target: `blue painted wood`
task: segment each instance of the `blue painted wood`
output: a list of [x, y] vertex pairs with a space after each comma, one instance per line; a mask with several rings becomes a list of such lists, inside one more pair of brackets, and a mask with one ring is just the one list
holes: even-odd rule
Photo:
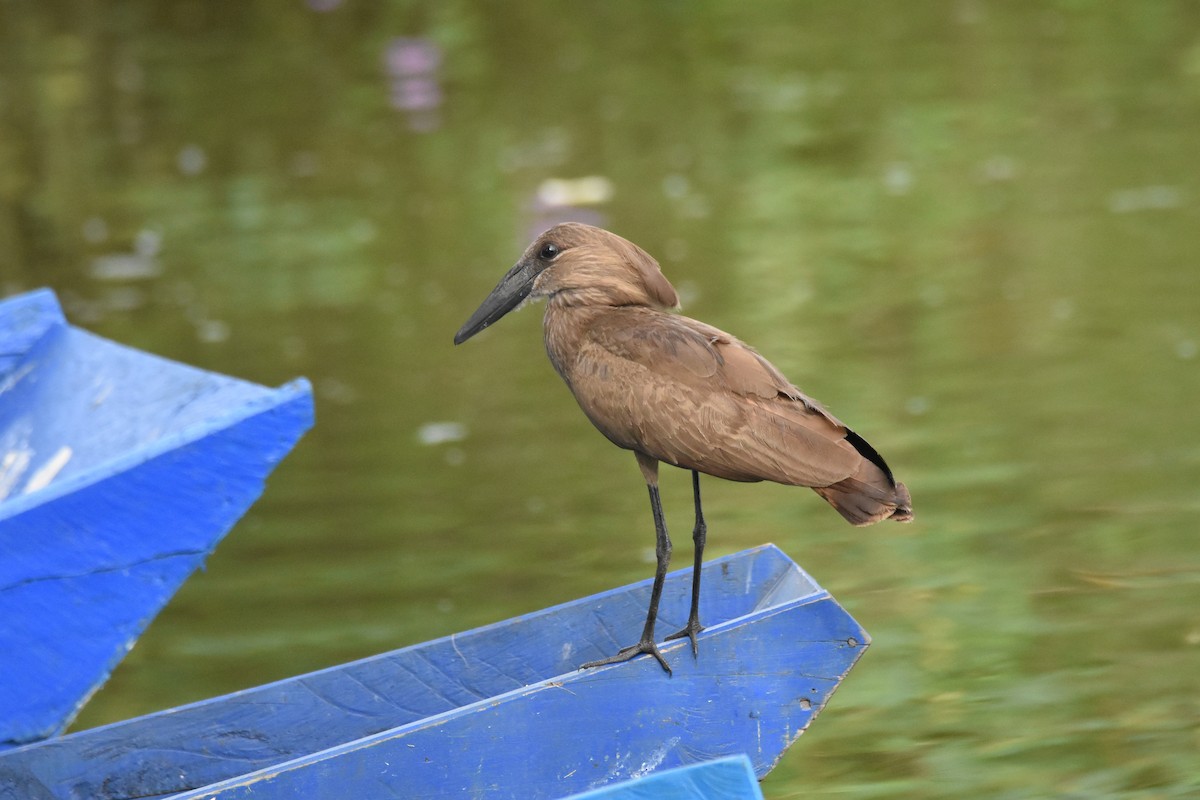
[[51, 291], [42, 290], [0, 302], [0, 554], [0, 748], [57, 735], [109, 674], [147, 624], [260, 494], [267, 474], [312, 424], [312, 391], [303, 379], [274, 390], [173, 362], [113, 343], [67, 324]]
[[[0, 754], [0, 799], [92, 798], [207, 797], [556, 797], [665, 768], [742, 752], [750, 753], [757, 774], [764, 776], [817, 713], [868, 643], [867, 635], [830, 596], [774, 546], [765, 546], [705, 564], [701, 613], [709, 627], [701, 636], [698, 660], [681, 641], [662, 646], [675, 671], [670, 678], [649, 658], [580, 672], [577, 665], [612, 652], [639, 632], [651, 586], [649, 580], [481, 628], [345, 665]], [[667, 576], [660, 618], [663, 631], [682, 626], [687, 616], [691, 574], [685, 569]]]
[[23, 358], [32, 345], [44, 335], [50, 328], [64, 326], [66, 322], [53, 291], [41, 289], [26, 294], [0, 301], [0, 380], [7, 376]]
[[657, 772], [646, 776], [570, 796], [563, 800], [763, 800], [763, 796], [749, 758], [742, 754]]

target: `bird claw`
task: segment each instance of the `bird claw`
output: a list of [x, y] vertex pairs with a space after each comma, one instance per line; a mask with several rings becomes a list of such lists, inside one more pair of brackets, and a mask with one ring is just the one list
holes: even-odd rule
[[668, 675], [673, 674], [671, 669], [653, 641], [643, 640], [636, 644], [623, 648], [614, 655], [606, 658], [582, 664], [581, 669], [597, 667], [617, 663], [622, 663], [628, 661], [641, 654], [648, 654], [653, 656]]
[[698, 649], [696, 635], [705, 629], [697, 620], [694, 619], [689, 621], [685, 627], [667, 636], [665, 640], [669, 641], [686, 637], [690, 640], [692, 652], [694, 657], [698, 657]]

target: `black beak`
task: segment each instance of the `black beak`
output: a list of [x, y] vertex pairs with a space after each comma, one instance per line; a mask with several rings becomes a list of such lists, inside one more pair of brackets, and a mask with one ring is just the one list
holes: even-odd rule
[[521, 303], [531, 292], [536, 273], [531, 263], [523, 261], [517, 264], [506, 274], [478, 308], [454, 336], [454, 344], [460, 344], [498, 320]]

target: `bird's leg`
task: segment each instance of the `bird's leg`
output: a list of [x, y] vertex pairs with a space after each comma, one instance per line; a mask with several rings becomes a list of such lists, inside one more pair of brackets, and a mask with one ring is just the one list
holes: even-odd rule
[[613, 656], [584, 664], [582, 669], [627, 661], [640, 654], [651, 654], [667, 673], [671, 675], [671, 670], [655, 643], [655, 628], [658, 609], [672, 550], [672, 546], [665, 523], [657, 481], [657, 461], [637, 453], [638, 462], [647, 480], [656, 532], [656, 569], [648, 611], [641, 637], [636, 644], [623, 648]]
[[699, 609], [701, 574], [703, 552], [706, 541], [706, 523], [702, 513], [698, 471], [692, 470], [695, 511], [695, 526], [693, 531], [694, 553], [694, 566], [693, 570], [691, 604], [688, 622], [684, 628], [666, 637], [667, 641], [687, 636], [690, 640], [694, 656], [698, 655], [696, 636], [703, 628], [699, 620]]

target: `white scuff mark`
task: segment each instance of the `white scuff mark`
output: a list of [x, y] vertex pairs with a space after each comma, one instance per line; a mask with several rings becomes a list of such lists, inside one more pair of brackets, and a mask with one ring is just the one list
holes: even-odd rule
[[92, 407], [95, 408], [103, 404], [111, 394], [113, 390], [113, 384], [107, 381], [98, 385], [96, 393], [91, 402]]
[[48, 486], [70, 460], [73, 454], [72, 447], [64, 445], [44, 464], [31, 475], [23, 491], [28, 494]]
[[573, 650], [573, 646], [571, 642], [565, 642], [562, 646], [560, 659], [564, 662], [569, 662]]
[[670, 739], [652, 753], [650, 757], [638, 769], [634, 770], [629, 774], [631, 778], [639, 778], [644, 776], [655, 770], [663, 761], [670, 750], [681, 741], [681, 737], [676, 736]]
[[0, 461], [0, 501], [5, 500], [27, 468], [32, 458], [32, 451], [28, 449], [10, 449]]
[[16, 369], [12, 372], [0, 382], [0, 395], [12, 389], [26, 376], [35, 369], [36, 363], [27, 363]]
[[[590, 783], [587, 788], [594, 789], [603, 786], [624, 775], [624, 764], [630, 753], [624, 755], [618, 754], [614, 764], [608, 769], [606, 773]], [[601, 760], [606, 763], [610, 760], [609, 755], [604, 755]]]

